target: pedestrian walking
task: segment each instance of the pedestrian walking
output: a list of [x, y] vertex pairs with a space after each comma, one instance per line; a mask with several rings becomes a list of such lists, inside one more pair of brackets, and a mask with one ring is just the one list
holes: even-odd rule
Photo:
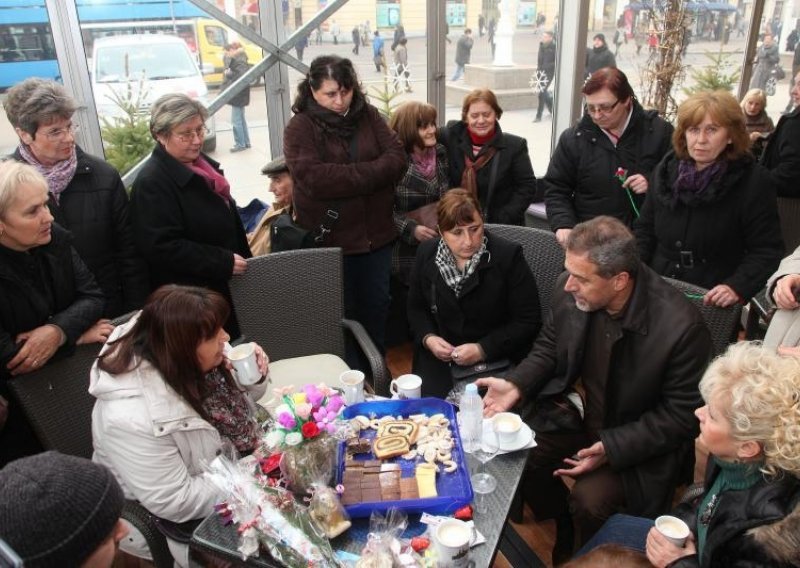
[[478, 21], [479, 34], [479, 38], [482, 38], [484, 34], [485, 30], [486, 24], [485, 16], [483, 14], [479, 14]]
[[492, 57], [494, 60], [496, 46], [495, 39], [496, 25], [496, 21], [494, 17], [491, 17], [488, 23], [487, 30], [487, 39], [490, 44], [491, 48]]
[[384, 39], [380, 36], [380, 32], [376, 29], [374, 33], [373, 46], [373, 61], [377, 72], [381, 74], [384, 64]]
[[397, 78], [395, 82], [395, 91], [398, 92], [405, 89], [405, 92], [412, 92], [409, 80], [410, 73], [408, 69], [408, 60], [407, 45], [408, 41], [406, 37], [402, 37], [394, 51], [394, 63], [395, 73]]
[[[243, 89], [228, 102], [231, 107], [231, 122], [234, 139], [234, 146], [229, 150], [233, 153], [242, 151], [251, 148], [248, 129], [245, 117], [245, 107], [249, 105], [250, 99], [250, 91], [249, 86]], [[245, 50], [238, 41], [223, 46], [225, 53], [223, 57], [224, 67], [222, 89], [223, 91], [245, 74], [250, 67]]]
[[303, 60], [303, 54], [305, 49], [308, 45], [308, 35], [302, 35], [295, 44], [295, 50], [297, 55], [297, 59], [302, 62]]
[[334, 45], [338, 45], [338, 36], [340, 35], [341, 31], [339, 24], [337, 23], [335, 19], [333, 19], [331, 23], [331, 33], [333, 37], [333, 41]]
[[538, 94], [538, 107], [535, 122], [541, 122], [543, 114], [545, 106], [552, 117], [553, 110], [553, 99], [549, 89], [554, 77], [556, 53], [556, 47], [553, 34], [549, 31], [545, 31], [542, 36], [542, 40], [540, 43], [537, 62], [538, 70], [544, 83]]
[[391, 45], [391, 50], [395, 52], [395, 50], [399, 44], [401, 39], [406, 37], [404, 26], [399, 22], [396, 27], [394, 32], [393, 41]]
[[456, 53], [455, 57], [456, 69], [451, 81], [456, 81], [460, 79], [464, 72], [464, 68], [466, 64], [470, 63], [471, 51], [474, 41], [472, 37], [472, 32], [470, 28], [466, 28], [463, 34], [459, 39], [456, 46]]
[[355, 55], [359, 55], [360, 37], [360, 33], [358, 24], [352, 30], [351, 35], [354, 46], [351, 52]]

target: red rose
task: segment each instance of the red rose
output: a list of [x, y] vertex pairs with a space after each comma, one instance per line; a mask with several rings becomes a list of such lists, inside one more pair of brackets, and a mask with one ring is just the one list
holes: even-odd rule
[[302, 434], [304, 438], [311, 438], [316, 437], [320, 433], [320, 429], [318, 427], [315, 422], [306, 422], [301, 429]]

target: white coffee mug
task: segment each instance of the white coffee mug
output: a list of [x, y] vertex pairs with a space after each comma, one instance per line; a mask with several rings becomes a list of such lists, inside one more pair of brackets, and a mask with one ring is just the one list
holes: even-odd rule
[[522, 421], [520, 416], [514, 413], [505, 412], [494, 415], [492, 425], [497, 435], [499, 444], [501, 449], [513, 445], [517, 437], [522, 426]]
[[470, 544], [474, 530], [466, 523], [457, 519], [449, 519], [440, 523], [433, 531], [435, 549], [437, 554], [437, 567], [450, 568], [462, 568], [468, 566]]
[[251, 385], [256, 383], [260, 380], [262, 376], [257, 364], [255, 343], [245, 343], [232, 348], [227, 355], [233, 366], [235, 373], [236, 379], [240, 385], [245, 386]]
[[340, 374], [339, 378], [344, 397], [345, 403], [349, 406], [364, 401], [364, 384], [365, 374], [357, 370], [349, 370]]
[[390, 392], [395, 395], [400, 399], [413, 399], [421, 397], [421, 386], [422, 380], [419, 376], [411, 374], [405, 374], [391, 381], [390, 386]]
[[676, 517], [668, 515], [664, 515], [656, 518], [655, 525], [657, 530], [676, 546], [683, 548], [690, 533], [690, 529], [686, 523], [680, 519]]

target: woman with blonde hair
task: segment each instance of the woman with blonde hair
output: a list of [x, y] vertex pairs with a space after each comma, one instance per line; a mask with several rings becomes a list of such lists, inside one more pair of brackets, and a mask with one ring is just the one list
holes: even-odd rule
[[763, 151], [765, 139], [774, 131], [775, 127], [773, 122], [766, 112], [767, 97], [763, 90], [759, 89], [750, 89], [745, 95], [741, 102], [741, 108], [744, 114], [745, 120], [745, 127], [752, 144], [751, 150], [757, 159]]
[[742, 111], [736, 99], [726, 91], [707, 91], [693, 94], [679, 106], [676, 129], [672, 138], [674, 150], [667, 154], [653, 172], [649, 195], [634, 226], [642, 260], [661, 275], [688, 282], [709, 289], [704, 298], [705, 303], [722, 307], [748, 301], [764, 284], [777, 267], [783, 254], [775, 191], [766, 171], [758, 166], [749, 150], [750, 144]]
[[700, 383], [700, 391], [706, 404], [695, 412], [700, 424], [700, 441], [710, 453], [703, 493], [692, 502], [681, 504], [673, 513], [688, 525], [691, 531], [684, 547], [676, 546], [653, 527], [653, 520], [619, 515], [613, 516], [584, 549], [588, 550], [605, 542], [614, 542], [645, 552], [653, 566], [727, 568], [759, 566], [779, 567], [800, 565], [800, 359], [782, 356], [754, 342], [741, 342], [732, 346], [710, 365]]

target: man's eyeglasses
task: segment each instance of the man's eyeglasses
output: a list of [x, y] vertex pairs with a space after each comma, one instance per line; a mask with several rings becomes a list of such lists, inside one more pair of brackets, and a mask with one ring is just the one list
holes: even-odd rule
[[202, 140], [210, 131], [205, 125], [193, 130], [178, 132], [173, 132], [174, 136], [184, 143], [189, 143], [193, 141], [196, 137]]
[[607, 103], [596, 105], [586, 104], [587, 111], [590, 115], [601, 114], [608, 114], [621, 102], [618, 98], [613, 104]]
[[45, 136], [48, 140], [55, 141], [63, 140], [69, 133], [73, 135], [80, 130], [80, 125], [73, 123], [68, 126], [64, 128], [60, 128], [51, 130], [44, 133]]

